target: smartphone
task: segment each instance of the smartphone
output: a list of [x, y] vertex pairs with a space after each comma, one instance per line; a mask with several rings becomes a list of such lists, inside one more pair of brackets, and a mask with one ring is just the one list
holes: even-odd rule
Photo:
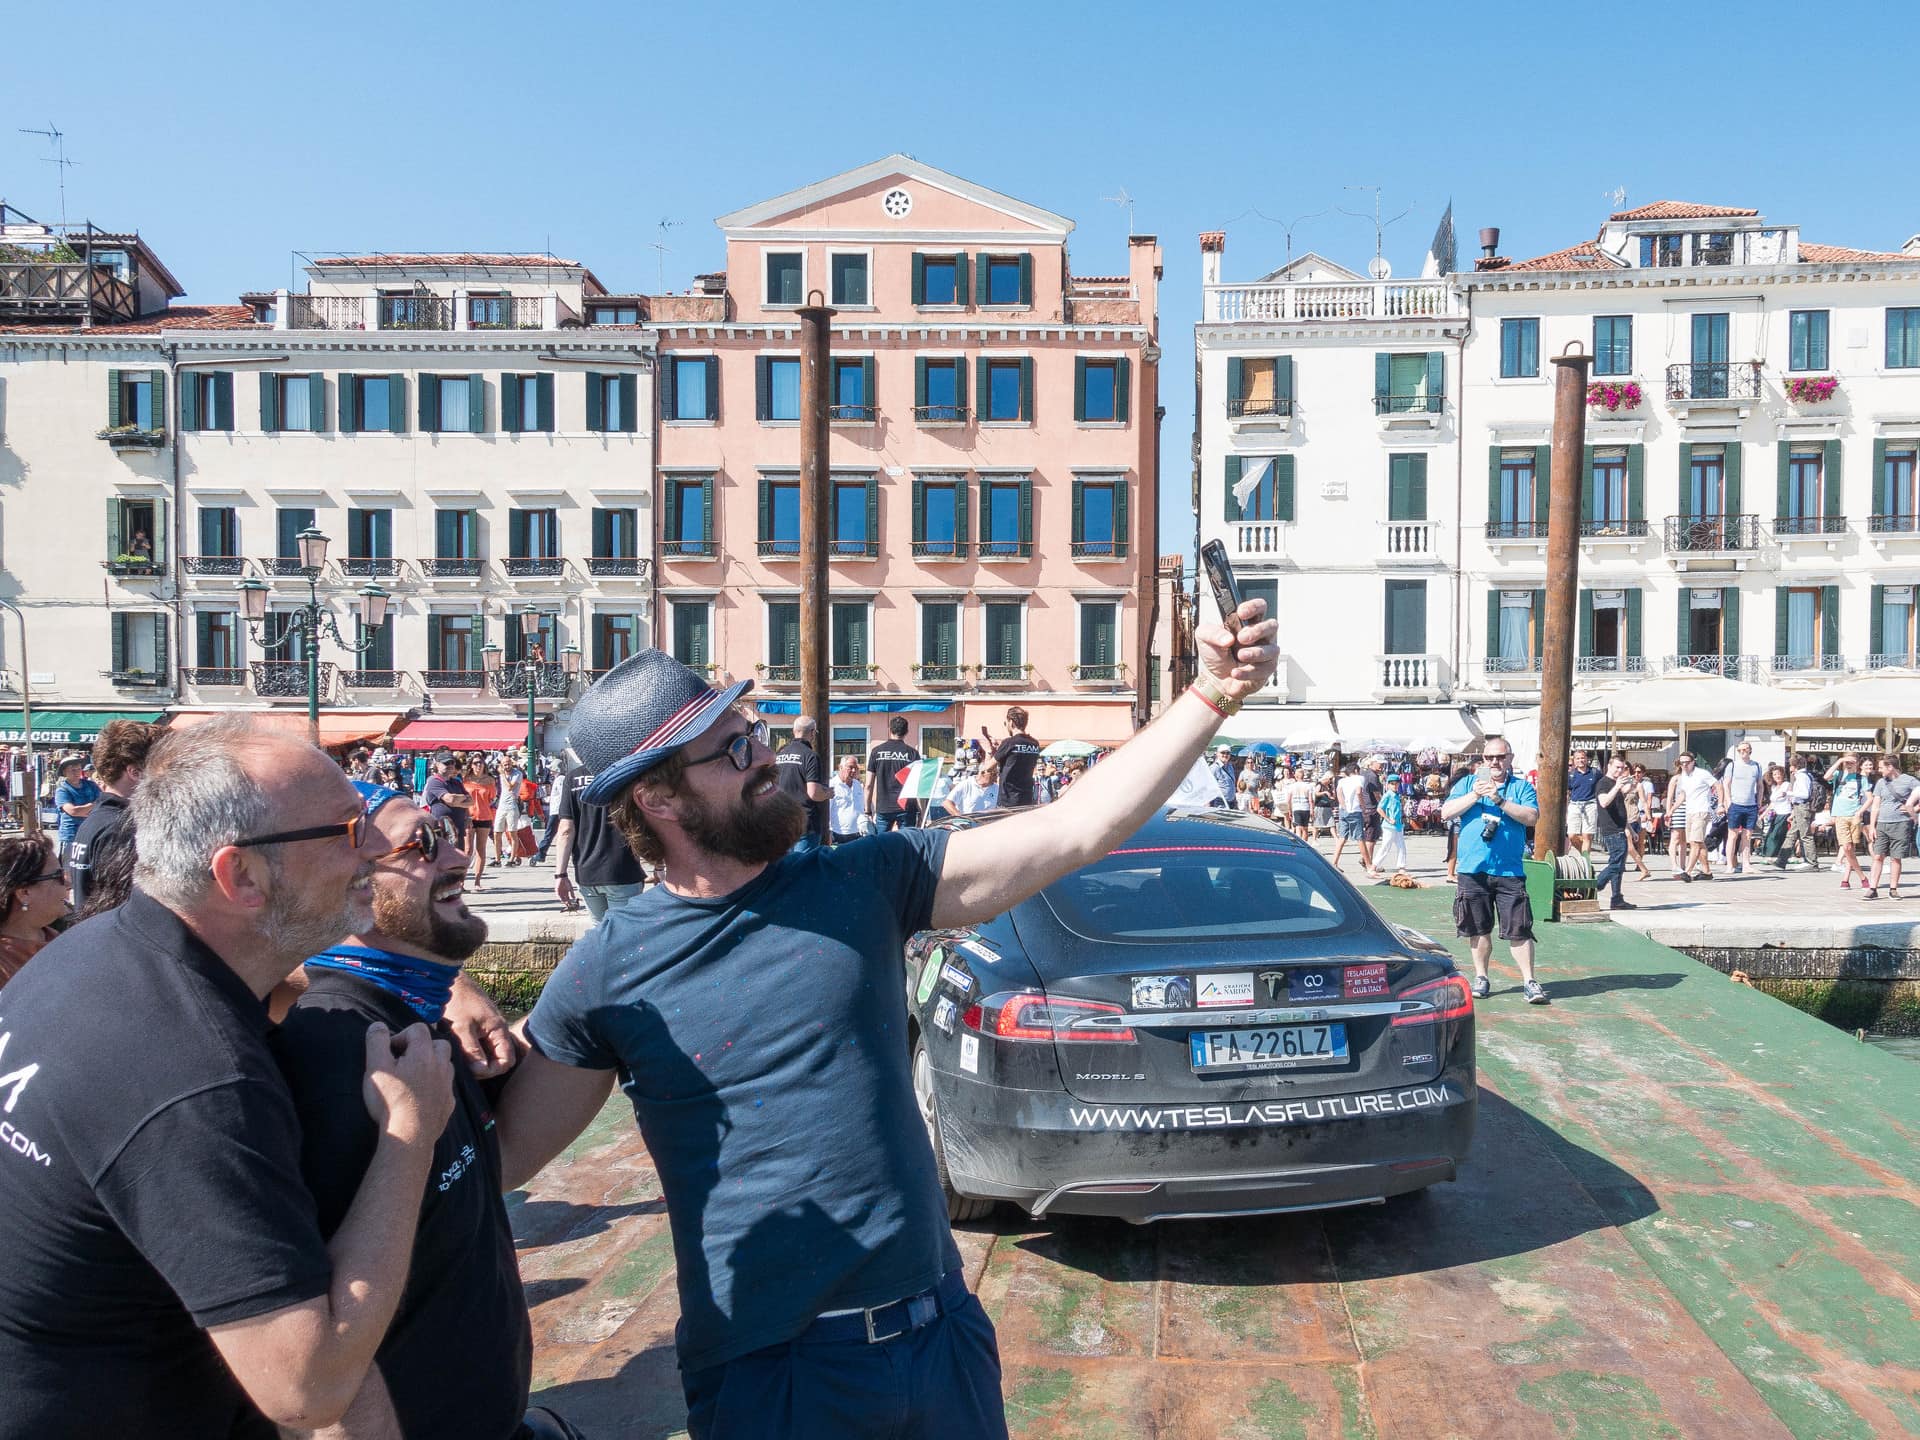
[[1222, 621], [1231, 633], [1237, 635], [1240, 624], [1238, 608], [1243, 598], [1223, 543], [1217, 539], [1208, 541], [1201, 547], [1199, 559], [1210, 583]]

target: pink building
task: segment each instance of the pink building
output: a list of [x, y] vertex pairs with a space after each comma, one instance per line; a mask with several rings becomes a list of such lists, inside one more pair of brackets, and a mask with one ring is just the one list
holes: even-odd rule
[[797, 703], [799, 599], [799, 306], [816, 290], [832, 305], [831, 552], [833, 743], [836, 752], [862, 750], [884, 736], [890, 713], [907, 714], [912, 741], [930, 753], [950, 753], [957, 737], [1001, 730], [1008, 705], [1026, 706], [1036, 738], [1115, 742], [1129, 735], [1151, 706], [1157, 544], [1157, 293], [1162, 255], [1152, 236], [1130, 239], [1125, 275], [1074, 277], [1067, 258], [1069, 220], [898, 154], [722, 217], [728, 269], [699, 279], [692, 295], [654, 297], [648, 313], [659, 342], [658, 643], [685, 661], [756, 681], [763, 712], [790, 714]]

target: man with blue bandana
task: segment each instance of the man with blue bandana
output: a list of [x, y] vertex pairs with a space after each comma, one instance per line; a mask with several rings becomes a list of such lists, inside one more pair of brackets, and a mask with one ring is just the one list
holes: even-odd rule
[[[578, 1434], [548, 1411], [527, 1412], [531, 1363], [530, 1326], [501, 1189], [501, 1159], [491, 1100], [466, 1055], [456, 1050], [454, 1111], [438, 1139], [421, 1206], [405, 1293], [358, 1398], [337, 1433], [341, 1436], [459, 1437], [463, 1440], [522, 1440]], [[418, 810], [392, 789], [356, 781], [373, 834], [373, 926], [306, 961], [307, 986], [275, 1037], [275, 1049], [302, 1123], [302, 1176], [315, 1198], [323, 1235], [339, 1227], [371, 1153], [375, 1133], [358, 1098], [365, 1031], [376, 1021], [397, 1031], [418, 1020], [448, 1035], [445, 1012], [462, 964], [486, 940], [487, 924], [467, 909], [461, 891], [467, 856], [451, 824]]]

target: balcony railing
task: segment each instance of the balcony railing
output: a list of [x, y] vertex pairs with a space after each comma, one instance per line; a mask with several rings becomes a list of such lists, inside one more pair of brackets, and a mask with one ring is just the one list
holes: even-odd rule
[[1771, 523], [1773, 532], [1776, 538], [1841, 535], [1847, 532], [1848, 522], [1844, 516], [1812, 516], [1782, 516], [1774, 518]]
[[469, 308], [468, 328], [475, 330], [535, 330], [543, 328], [543, 299], [538, 296], [468, 296], [467, 301]]
[[260, 569], [271, 576], [300, 578], [307, 575], [299, 556], [269, 556], [256, 562]]
[[[1579, 532], [1581, 539], [1614, 539], [1643, 538], [1648, 535], [1648, 522], [1643, 519], [1583, 519], [1580, 523]], [[1543, 525], [1542, 534], [1544, 539], [1545, 529]]]
[[1920, 534], [1920, 513], [1901, 513], [1877, 514], [1869, 517], [1868, 526], [1870, 533], [1883, 535], [1900, 534]]
[[215, 687], [239, 687], [246, 684], [248, 673], [245, 667], [204, 667], [183, 667], [181, 674], [184, 682], [191, 685]]
[[1120, 663], [1081, 663], [1070, 667], [1074, 681], [1082, 684], [1095, 683], [1113, 683], [1123, 680], [1126, 666]]
[[848, 559], [855, 558], [878, 558], [878, 540], [869, 539], [830, 538], [827, 544], [827, 553], [830, 558]]
[[562, 558], [549, 556], [520, 556], [508, 558], [503, 562], [507, 575], [514, 578], [551, 578], [560, 576], [564, 572], [565, 562]]
[[406, 672], [394, 669], [357, 669], [340, 672], [342, 681], [349, 689], [364, 690], [392, 690], [400, 688]]
[[1590, 675], [1619, 674], [1643, 674], [1647, 672], [1647, 662], [1643, 656], [1584, 655], [1575, 657], [1574, 667], [1577, 674]]
[[1490, 541], [1517, 540], [1546, 540], [1548, 533], [1547, 521], [1527, 518], [1523, 519], [1506, 519], [1488, 522], [1485, 528], [1486, 538]]
[[1916, 656], [1911, 653], [1882, 652], [1870, 654], [1866, 657], [1866, 667], [1869, 671], [1896, 668], [1916, 668]]
[[1123, 558], [1126, 552], [1125, 541], [1111, 538], [1103, 540], [1074, 540], [1069, 543], [1072, 557], [1078, 559], [1100, 559]]
[[1294, 403], [1291, 397], [1269, 397], [1261, 398], [1229, 397], [1227, 404], [1229, 418], [1280, 417], [1290, 417], [1293, 413]]
[[1382, 522], [1381, 552], [1384, 558], [1395, 560], [1434, 558], [1437, 524], [1429, 521], [1390, 521]]
[[775, 559], [798, 559], [801, 552], [801, 542], [797, 539], [771, 539], [763, 538], [756, 541], [756, 550], [759, 557]]
[[430, 295], [380, 296], [377, 311], [379, 328], [383, 330], [411, 330], [445, 331], [453, 329], [453, 305], [451, 297]]
[[1443, 280], [1389, 281], [1382, 282], [1324, 283], [1278, 283], [1205, 286], [1203, 319], [1208, 322], [1331, 320], [1456, 317], [1465, 314], [1451, 286]]
[[1541, 661], [1539, 657], [1516, 657], [1490, 656], [1484, 662], [1484, 669], [1489, 678], [1497, 681], [1503, 678], [1520, 676], [1537, 677], [1541, 671]]
[[915, 422], [926, 424], [949, 423], [964, 423], [972, 417], [969, 407], [954, 405], [916, 405], [913, 410]]
[[1814, 654], [1810, 655], [1775, 655], [1770, 658], [1769, 669], [1775, 674], [1814, 673], [1837, 674], [1850, 672], [1851, 668], [1843, 656], [1835, 654]]
[[1444, 411], [1445, 394], [1399, 395], [1375, 395], [1374, 400], [1376, 415], [1425, 413], [1438, 415]]
[[911, 542], [911, 554], [918, 559], [964, 559], [970, 550], [967, 542], [952, 539], [944, 540], [931, 540], [917, 539]]
[[400, 560], [390, 556], [374, 556], [370, 557], [345, 557], [339, 563], [343, 577], [355, 579], [396, 576], [399, 572]]
[[[267, 698], [304, 698], [307, 694], [307, 662], [303, 660], [265, 660], [251, 662], [249, 667], [255, 694]], [[332, 662], [320, 662], [318, 669], [318, 693], [323, 697], [330, 693], [336, 668]]]
[[1388, 654], [1376, 656], [1379, 678], [1378, 689], [1386, 693], [1436, 691], [1440, 689], [1441, 657], [1430, 654]]
[[918, 678], [924, 684], [959, 684], [963, 678], [963, 667], [956, 664], [923, 664], [918, 667]]
[[1013, 540], [984, 538], [977, 543], [978, 554], [983, 558], [995, 558], [1004, 559], [1019, 558], [1023, 559], [1031, 556], [1031, 545], [1026, 542]]
[[835, 664], [829, 666], [829, 681], [833, 683], [864, 684], [872, 682], [875, 668], [867, 664]]
[[235, 577], [244, 574], [247, 562], [243, 556], [192, 556], [182, 557], [182, 563], [185, 573], [191, 576], [208, 576]]
[[476, 578], [482, 575], [484, 570], [484, 561], [477, 557], [427, 557], [418, 562], [422, 574], [430, 577], [445, 578]]
[[1241, 521], [1233, 524], [1233, 532], [1236, 557], [1279, 556], [1285, 553], [1285, 525], [1277, 521]]
[[159, 686], [166, 682], [166, 675], [160, 671], [132, 670], [114, 670], [107, 673], [111, 683], [117, 686]]
[[569, 693], [571, 681], [563, 665], [553, 662], [539, 662], [530, 665], [522, 662], [508, 662], [487, 671], [488, 683], [494, 694], [503, 699], [526, 699], [530, 692], [537, 698], [563, 698]]
[[798, 684], [800, 679], [800, 665], [795, 664], [772, 664], [765, 667], [765, 682], [774, 685], [789, 685]]
[[[83, 260], [12, 258], [0, 263], [0, 321], [66, 319], [74, 322], [132, 320], [138, 314], [138, 297], [132, 284], [119, 276], [112, 265], [90, 264]], [[71, 254], [75, 251], [14, 252], [16, 257], [25, 254]]]
[[1748, 551], [1757, 548], [1760, 539], [1758, 516], [1750, 514], [1737, 515], [1687, 516], [1668, 516], [1665, 523], [1665, 548], [1668, 553]]
[[1664, 668], [1668, 673], [1686, 670], [1727, 678], [1752, 681], [1757, 678], [1758, 664], [1757, 657], [1744, 655], [1686, 654], [1666, 656]]
[[1667, 368], [1667, 398], [1671, 401], [1740, 399], [1757, 399], [1761, 396], [1760, 362], [1675, 363]]
[[877, 416], [877, 407], [872, 405], [833, 404], [829, 406], [829, 419], [834, 422], [870, 424], [874, 422]]
[[649, 571], [650, 561], [633, 556], [595, 556], [588, 559], [588, 570], [591, 575], [612, 578], [645, 578]]
[[102, 429], [96, 432], [96, 437], [106, 441], [112, 449], [159, 449], [167, 443], [167, 433], [164, 427], [145, 429], [132, 425], [122, 425]]
[[483, 669], [425, 669], [421, 673], [423, 683], [428, 690], [482, 689], [485, 683], [486, 673]]
[[366, 305], [363, 297], [355, 295], [291, 295], [287, 296], [288, 310], [288, 328], [295, 330], [364, 330], [366, 326]]
[[980, 678], [983, 683], [1002, 683], [1023, 681], [1027, 678], [1028, 668], [1023, 664], [985, 664], [980, 667]]
[[717, 553], [716, 543], [710, 540], [686, 540], [669, 538], [659, 541], [659, 549], [662, 555], [670, 557], [713, 558]]

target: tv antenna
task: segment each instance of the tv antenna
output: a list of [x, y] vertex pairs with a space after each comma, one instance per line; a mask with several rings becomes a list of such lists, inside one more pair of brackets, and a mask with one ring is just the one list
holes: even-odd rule
[[1604, 194], [1603, 198], [1607, 199], [1613, 209], [1617, 211], [1623, 207], [1628, 192], [1626, 187], [1622, 185]]
[[664, 261], [671, 248], [666, 242], [671, 229], [680, 226], [683, 222], [663, 217], [657, 222], [656, 228], [660, 238], [648, 246], [656, 251], [659, 270], [658, 291], [662, 294], [666, 293], [664, 278]]
[[1381, 217], [1381, 187], [1377, 185], [1343, 185], [1344, 190], [1357, 191], [1371, 191], [1374, 197], [1374, 205], [1371, 217], [1362, 212], [1355, 212], [1339, 207], [1340, 213], [1365, 220], [1370, 219], [1375, 230], [1376, 244], [1374, 258], [1368, 263], [1368, 272], [1375, 280], [1385, 280], [1392, 270], [1383, 253], [1384, 230], [1410, 214], [1417, 207], [1410, 206], [1395, 216], [1384, 220]]
[[1123, 185], [1117, 194], [1101, 198], [1109, 203], [1113, 203], [1126, 209], [1128, 218], [1128, 233], [1130, 238], [1135, 232], [1134, 222], [1135, 206], [1135, 200]]
[[64, 135], [51, 120], [47, 129], [34, 129], [21, 127], [19, 133], [35, 134], [47, 139], [51, 154], [43, 158], [43, 162], [57, 166], [60, 219], [61, 229], [64, 235], [67, 225], [67, 217], [65, 197], [65, 172], [79, 163], [66, 157], [64, 149]]

